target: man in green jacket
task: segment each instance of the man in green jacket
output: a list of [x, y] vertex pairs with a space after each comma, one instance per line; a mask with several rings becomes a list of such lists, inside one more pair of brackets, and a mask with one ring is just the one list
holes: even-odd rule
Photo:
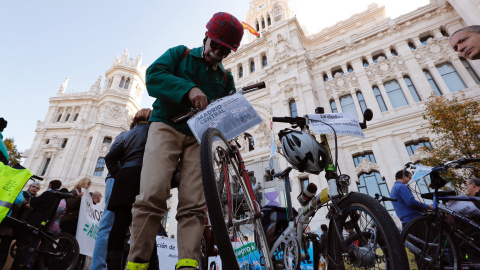
[[170, 196], [171, 177], [178, 166], [183, 177], [178, 189], [178, 205], [176, 218], [178, 222], [177, 233], [178, 261], [175, 269], [197, 269], [205, 218], [205, 201], [201, 179], [200, 158], [200, 146], [185, 122], [173, 123], [171, 119], [192, 107], [202, 110], [213, 100], [223, 97], [235, 90], [233, 76], [225, 70], [221, 62], [232, 50], [236, 51], [243, 36], [243, 27], [240, 21], [230, 14], [220, 12], [213, 15], [212, 19], [208, 22], [203, 47], [195, 48], [190, 51], [184, 45], [169, 49], [148, 68], [146, 74], [146, 84], [149, 95], [156, 98], [150, 119], [151, 123], [145, 149], [141, 179], [140, 193], [137, 197], [132, 209], [131, 244], [127, 269], [147, 269], [149, 260], [162, 219], [167, 213], [166, 201]]

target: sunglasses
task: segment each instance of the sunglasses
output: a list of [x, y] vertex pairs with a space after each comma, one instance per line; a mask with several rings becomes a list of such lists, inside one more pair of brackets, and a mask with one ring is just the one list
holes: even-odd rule
[[232, 50], [231, 49], [220, 44], [210, 39], [210, 46], [214, 51], [219, 50], [220, 50], [220, 53], [225, 56], [231, 53]]

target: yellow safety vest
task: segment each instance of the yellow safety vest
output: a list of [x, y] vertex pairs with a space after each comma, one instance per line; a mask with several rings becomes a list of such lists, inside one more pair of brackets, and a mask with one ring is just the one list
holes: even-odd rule
[[22, 190], [25, 184], [32, 175], [32, 173], [27, 169], [22, 169], [20, 170], [12, 168], [0, 162], [0, 224], [8, 213], [15, 199]]

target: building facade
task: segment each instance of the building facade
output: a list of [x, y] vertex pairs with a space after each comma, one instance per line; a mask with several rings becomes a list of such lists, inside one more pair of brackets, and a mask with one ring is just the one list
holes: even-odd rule
[[[374, 116], [365, 132], [366, 138], [338, 137], [338, 159], [341, 170], [352, 177], [350, 190], [363, 192], [373, 196], [376, 192], [387, 196], [395, 180], [394, 175], [407, 161], [417, 162], [422, 156], [417, 147], [429, 144], [430, 134], [422, 116], [425, 101], [430, 95], [465, 96], [478, 100], [480, 96], [480, 62], [462, 59], [449, 47], [448, 36], [458, 29], [471, 24], [480, 24], [480, 2], [472, 0], [431, 0], [429, 4], [394, 19], [385, 17], [385, 8], [372, 4], [365, 10], [311, 35], [304, 31], [288, 6], [288, 0], [252, 0], [246, 21], [260, 33], [259, 37], [245, 33], [246, 43], [224, 60], [224, 66], [233, 74], [237, 88], [261, 81], [266, 81], [266, 89], [247, 94], [247, 98], [263, 119], [263, 123], [249, 130], [240, 138], [245, 164], [262, 196], [262, 204], [284, 204], [283, 195], [277, 191], [282, 184], [270, 177], [268, 161], [270, 153], [270, 117], [275, 116], [300, 116], [314, 112], [316, 107], [323, 107], [326, 112], [349, 112], [361, 120], [363, 111], [367, 108], [372, 109]], [[36, 134], [32, 147], [25, 152], [25, 166], [48, 180], [59, 179], [70, 187], [82, 177], [90, 177], [93, 181], [92, 189], [103, 190], [106, 170], [102, 159], [108, 151], [110, 144], [117, 134], [127, 129], [130, 118], [139, 109], [140, 99], [145, 87], [145, 67], [141, 67], [141, 56], [134, 60], [125, 52], [121, 59], [117, 58], [105, 75], [106, 82], [101, 92], [99, 78], [88, 92], [80, 93], [65, 93], [67, 79], [55, 97], [50, 98], [50, 107], [44, 121], [37, 124]], [[292, 171], [291, 180], [294, 207], [300, 206], [295, 198], [310, 181], [322, 189], [328, 187], [323, 172], [319, 176]], [[314, 232], [325, 220], [325, 210], [321, 209], [310, 224]], [[169, 215], [174, 218], [177, 202], [173, 190]], [[176, 220], [169, 218], [170, 232], [176, 234]], [[288, 125], [275, 123], [272, 128], [276, 134]], [[419, 183], [415, 188], [425, 190], [425, 183]], [[288, 164], [281, 158], [280, 167], [285, 168]], [[387, 203], [387, 208], [394, 217], [393, 207]], [[277, 147], [281, 146], [276, 136]]]

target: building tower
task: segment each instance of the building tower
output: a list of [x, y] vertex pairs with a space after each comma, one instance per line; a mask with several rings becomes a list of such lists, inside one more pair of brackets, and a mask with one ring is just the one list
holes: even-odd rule
[[104, 189], [104, 179], [107, 173], [104, 159], [114, 139], [120, 132], [128, 130], [132, 118], [139, 109], [142, 95], [145, 89], [145, 73], [146, 67], [142, 67], [142, 54], [135, 59], [129, 57], [126, 49], [121, 58], [116, 57], [111, 67], [105, 74], [105, 82], [102, 90], [101, 86], [102, 76], [98, 78], [88, 91], [84, 92], [66, 93], [68, 78], [62, 83], [56, 96], [50, 98], [50, 104], [45, 120], [37, 122], [36, 135], [31, 147], [24, 152], [25, 159], [24, 166], [30, 169], [34, 174], [44, 177], [47, 184], [49, 180], [58, 179], [68, 188], [73, 187], [77, 181], [84, 177], [92, 178], [92, 191]]

